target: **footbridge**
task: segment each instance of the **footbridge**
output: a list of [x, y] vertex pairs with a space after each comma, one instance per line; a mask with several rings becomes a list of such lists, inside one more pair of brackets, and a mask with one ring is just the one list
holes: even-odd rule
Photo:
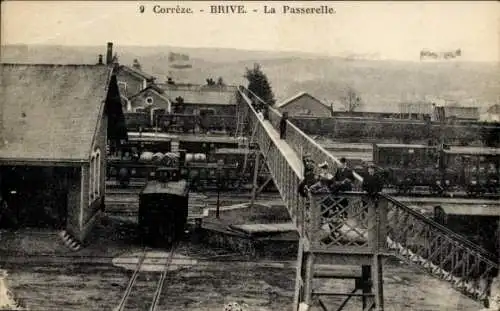
[[[268, 120], [255, 110], [256, 104], [263, 103], [261, 99], [241, 85], [237, 90], [238, 104], [238, 132], [250, 137], [249, 141], [261, 150], [254, 167], [256, 174], [260, 166], [266, 165], [300, 235], [295, 293], [293, 311], [304, 310], [317, 303], [326, 310], [323, 302], [324, 296], [345, 296], [345, 300], [337, 310], [341, 310], [351, 297], [362, 297], [363, 310], [383, 310], [383, 259], [388, 256], [395, 256], [426, 271], [430, 275], [449, 282], [458, 292], [478, 301], [488, 300], [491, 278], [496, 275], [498, 267], [488, 252], [393, 198], [383, 194], [371, 198], [361, 191], [362, 177], [355, 172], [354, 192], [330, 194], [309, 194], [305, 199], [298, 194], [298, 186], [303, 177], [302, 157], [307, 153], [315, 163], [328, 162], [333, 171], [341, 162], [289, 121], [285, 139], [280, 139], [278, 131], [281, 114], [271, 107]], [[315, 278], [355, 279], [353, 292], [339, 293], [317, 291], [312, 287]], [[326, 265], [361, 266], [361, 277], [323, 271], [316, 267]], [[258, 193], [257, 186], [254, 182], [254, 194]]]

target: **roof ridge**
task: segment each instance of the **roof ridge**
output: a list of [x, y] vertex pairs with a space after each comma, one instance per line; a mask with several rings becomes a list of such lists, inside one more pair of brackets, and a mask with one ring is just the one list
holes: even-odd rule
[[[6, 147], [0, 148], [0, 156], [12, 158], [18, 157], [44, 159], [52, 159], [67, 158], [83, 160], [88, 160], [89, 153], [97, 123], [96, 119], [101, 113], [102, 102], [106, 100], [108, 88], [113, 71], [110, 66], [102, 65], [81, 65], [47, 64], [40, 65], [26, 64], [14, 64], [10, 65], [0, 64], [3, 85], [10, 85], [0, 89], [0, 96], [4, 99], [0, 104], [3, 108], [4, 138], [10, 142]], [[19, 115], [24, 116], [19, 121]]]
[[276, 105], [279, 108], [281, 108], [285, 106], [291, 102], [305, 95], [307, 95], [311, 97], [319, 102], [323, 104], [323, 102], [315, 97], [309, 93], [305, 91], [300, 91], [300, 92], [293, 96], [287, 99]]
[[122, 65], [120, 67], [127, 69], [147, 79], [149, 78], [156, 79], [156, 77], [155, 76], [144, 71], [133, 67], [134, 66]]
[[37, 66], [58, 67], [99, 67], [108, 68], [104, 65], [100, 64], [64, 64], [44, 63], [8, 63], [0, 62], [1, 67], [2, 66]]

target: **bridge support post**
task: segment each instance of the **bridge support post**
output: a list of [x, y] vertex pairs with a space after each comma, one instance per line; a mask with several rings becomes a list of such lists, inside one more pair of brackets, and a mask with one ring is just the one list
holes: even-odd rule
[[[301, 237], [297, 259], [296, 284], [293, 311], [300, 311], [302, 307], [307, 309], [319, 304], [323, 311], [327, 311], [328, 297], [343, 297], [343, 302], [335, 306], [337, 310], [344, 310], [347, 304], [352, 301], [352, 297], [360, 297], [359, 308], [363, 311], [384, 311], [383, 290], [383, 276], [382, 269], [386, 238], [386, 217], [387, 203], [384, 199], [372, 198], [361, 193], [355, 194], [346, 194], [344, 198], [340, 195], [309, 196], [309, 216], [310, 220], [306, 227], [306, 233]], [[342, 288], [337, 288], [333, 282], [325, 284], [325, 290], [316, 289], [318, 279], [340, 279], [354, 281], [352, 290], [346, 291]], [[332, 230], [326, 238], [320, 231], [325, 230], [321, 224], [326, 221], [331, 221]], [[363, 234], [347, 236], [352, 229], [365, 230]], [[359, 245], [345, 245], [345, 239], [357, 239]], [[341, 217], [346, 211], [349, 215], [347, 219]], [[330, 218], [323, 216], [330, 210]], [[344, 232], [340, 231], [339, 226], [345, 227]], [[342, 203], [348, 201], [349, 207]], [[364, 240], [359, 239], [362, 235]]]
[[376, 311], [384, 311], [383, 288], [383, 262], [382, 258], [379, 254], [375, 254], [373, 258], [372, 269], [373, 288], [375, 292], [374, 300]]
[[385, 250], [386, 246], [387, 232], [387, 220], [388, 204], [387, 200], [382, 199], [382, 200], [376, 199], [373, 208], [370, 208], [371, 214], [375, 214], [376, 223], [375, 228], [375, 235], [373, 236], [372, 245], [374, 245], [374, 253], [372, 265], [373, 269], [372, 270], [373, 287], [375, 291], [375, 305], [377, 311], [384, 311], [383, 288], [383, 257], [380, 252], [381, 250]]
[[303, 259], [304, 243], [302, 237], [299, 241], [297, 258], [296, 275], [295, 287], [294, 298], [292, 309], [293, 311], [297, 311], [299, 307], [299, 305], [303, 299], [303, 293], [302, 295], [303, 289]]
[[304, 303], [309, 306], [312, 305], [312, 289], [314, 274], [313, 268], [314, 262], [314, 254], [310, 252], [309, 252], [305, 254], [306, 261], [305, 270], [304, 291]]
[[364, 296], [362, 298], [362, 310], [366, 310], [372, 302], [373, 299], [368, 299], [370, 298], [364, 295], [371, 294], [372, 292], [372, 270], [370, 265], [364, 265], [360, 268], [362, 268], [361, 275], [361, 283], [362, 292]]
[[250, 206], [252, 208], [255, 202], [256, 197], [257, 193], [258, 185], [258, 178], [260, 159], [260, 152], [256, 152], [255, 158], [254, 171], [252, 188], [252, 192]]

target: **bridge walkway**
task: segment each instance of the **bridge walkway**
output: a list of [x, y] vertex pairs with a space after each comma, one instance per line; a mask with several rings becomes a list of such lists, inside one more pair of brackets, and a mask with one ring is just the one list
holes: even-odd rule
[[[263, 103], [261, 99], [244, 87], [238, 87], [238, 132], [246, 133], [257, 143], [262, 155], [262, 162], [266, 164], [294, 223], [300, 235], [295, 296], [293, 310], [299, 310], [299, 306], [311, 305], [314, 298], [323, 295], [347, 296], [346, 301], [353, 296], [360, 296], [363, 300], [363, 310], [383, 310], [382, 258], [389, 255], [397, 257], [424, 270], [431, 275], [450, 282], [455, 289], [478, 302], [489, 298], [489, 280], [498, 273], [498, 264], [492, 261], [492, 255], [481, 248], [384, 193], [374, 198], [361, 192], [362, 177], [355, 172], [354, 192], [345, 193], [310, 193], [306, 199], [298, 195], [298, 186], [303, 176], [302, 157], [307, 153], [315, 163], [327, 162], [331, 168], [336, 169], [340, 163], [337, 159], [292, 123], [288, 121], [285, 140], [281, 140], [277, 131], [281, 116], [279, 112], [271, 108], [267, 121], [255, 109], [256, 104]], [[312, 278], [319, 277], [314, 271], [314, 265], [321, 264], [362, 265], [363, 276], [358, 280], [352, 293], [316, 293], [312, 287]], [[355, 294], [356, 290], [360, 290], [361, 294]]]

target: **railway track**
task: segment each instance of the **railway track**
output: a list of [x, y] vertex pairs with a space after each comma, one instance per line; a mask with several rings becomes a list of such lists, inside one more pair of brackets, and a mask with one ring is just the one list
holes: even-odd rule
[[[288, 261], [281, 257], [280, 260], [269, 259], [265, 260], [259, 259], [249, 259], [248, 256], [224, 250], [221, 250], [215, 254], [192, 254], [192, 258], [188, 260], [184, 257], [172, 255], [170, 264], [167, 268], [190, 266], [194, 264], [198, 267], [205, 267], [210, 270], [214, 269], [217, 270], [222, 266], [240, 269], [257, 268], [265, 268], [288, 269], [295, 268], [297, 262], [290, 257]], [[32, 266], [43, 266], [44, 268], [57, 267], [62, 265], [67, 266], [101, 266], [105, 267], [113, 265], [113, 260], [117, 257], [105, 256], [68, 256], [49, 254], [41, 254], [26, 256], [21, 254], [5, 256], [0, 260], [0, 264], [7, 266], [15, 265]], [[157, 260], [164, 258], [157, 256], [143, 256], [148, 254], [142, 252], [138, 263], [136, 258], [130, 257], [130, 260], [120, 260], [121, 265], [135, 266], [134, 272], [139, 276], [140, 271], [139, 263], [143, 269], [149, 266], [158, 266]], [[132, 275], [129, 280], [129, 284], [133, 277]], [[147, 250], [150, 251], [158, 251], [156, 250]], [[324, 267], [326, 270], [329, 266]]]
[[[411, 203], [448, 204], [467, 204], [480, 205], [484, 204], [489, 205], [495, 205], [500, 204], [497, 197], [471, 198], [463, 196], [445, 197], [440, 197], [424, 195], [394, 195], [390, 194], [399, 200]], [[124, 193], [107, 193], [106, 202], [112, 204], [120, 204], [128, 202], [138, 202], [137, 193], [130, 192]], [[220, 194], [219, 201], [226, 202], [238, 202], [252, 199], [249, 193], [231, 193], [225, 192]], [[281, 199], [278, 193], [261, 193], [257, 198], [258, 201], [280, 201]], [[199, 194], [203, 197], [203, 201], [214, 205], [217, 201], [217, 192], [206, 192]]]
[[[447, 198], [477, 200], [500, 200], [500, 194], [486, 194], [476, 197], [469, 197], [465, 191], [458, 191], [446, 194], [442, 196], [433, 196], [425, 191], [415, 191], [410, 193], [402, 194], [395, 189], [387, 188], [383, 192], [396, 198], [403, 198], [407, 197], [418, 198], [424, 198], [443, 199]], [[139, 194], [145, 183], [138, 183], [133, 186], [125, 188], [108, 186], [106, 190], [106, 195]], [[221, 191], [221, 197], [230, 194], [231, 197], [250, 197], [251, 188], [247, 189], [238, 189], [238, 191]], [[280, 197], [278, 192], [263, 192], [259, 194], [259, 198], [272, 197], [275, 199], [279, 199]], [[217, 196], [217, 191], [211, 190], [209, 191], [202, 191], [198, 192], [207, 196]]]
[[[150, 300], [149, 306], [147, 310], [152, 311], [156, 311], [162, 294], [166, 293], [168, 287], [164, 287], [175, 252], [180, 244], [176, 242], [171, 248], [164, 264], [160, 275], [144, 273], [143, 269], [144, 263], [148, 253], [148, 249], [144, 249], [142, 254], [132, 275], [121, 299], [114, 311], [137, 310], [145, 310], [147, 297], [149, 294], [154, 293]], [[138, 284], [139, 275], [143, 277], [140, 283]], [[153, 292], [151, 285], [156, 285]]]

